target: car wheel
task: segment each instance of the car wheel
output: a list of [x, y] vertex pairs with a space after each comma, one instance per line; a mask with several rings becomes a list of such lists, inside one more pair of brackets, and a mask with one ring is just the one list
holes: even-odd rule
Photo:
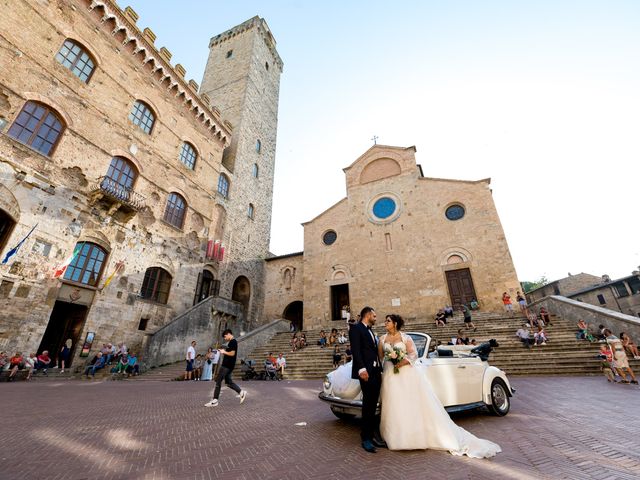
[[349, 420], [355, 418], [355, 414], [346, 413], [337, 409], [331, 406], [331, 410], [334, 415], [338, 418], [342, 420]]
[[497, 416], [504, 416], [510, 411], [510, 399], [507, 388], [503, 380], [497, 378], [493, 380], [491, 387], [491, 404], [488, 406], [491, 413]]

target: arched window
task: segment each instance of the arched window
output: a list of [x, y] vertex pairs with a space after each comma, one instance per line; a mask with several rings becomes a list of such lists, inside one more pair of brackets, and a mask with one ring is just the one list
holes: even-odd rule
[[197, 157], [197, 153], [195, 149], [192, 145], [187, 142], [183, 142], [180, 154], [180, 159], [182, 163], [190, 169], [193, 170], [195, 166], [195, 164]]
[[254, 178], [258, 178], [259, 174], [259, 168], [257, 164], [253, 164], [253, 167], [252, 174]]
[[178, 228], [182, 228], [184, 221], [186, 210], [186, 202], [178, 193], [171, 193], [168, 197], [164, 215], [164, 221]]
[[146, 270], [140, 293], [140, 296], [145, 299], [151, 300], [160, 303], [167, 304], [172, 280], [172, 276], [165, 270], [159, 267], [151, 267]]
[[58, 62], [68, 69], [82, 81], [87, 84], [95, 69], [95, 62], [85, 48], [76, 42], [70, 39], [66, 39], [55, 57]]
[[134, 166], [125, 158], [116, 156], [112, 158], [107, 174], [101, 184], [101, 188], [106, 189], [111, 193], [123, 200], [128, 200], [137, 176], [137, 172]]
[[255, 145], [256, 153], [261, 153], [261, 141], [258, 139], [256, 142], [256, 147]]
[[254, 218], [254, 206], [253, 204], [249, 204], [248, 209], [248, 217], [252, 219]]
[[129, 118], [134, 124], [139, 126], [145, 133], [150, 134], [153, 128], [155, 121], [155, 117], [151, 109], [148, 105], [141, 101], [137, 100], [134, 104], [132, 109], [129, 115]]
[[218, 191], [224, 198], [228, 198], [229, 192], [229, 181], [228, 177], [224, 174], [221, 173], [219, 177], [218, 187]]
[[79, 242], [76, 246], [74, 252], [78, 251], [64, 273], [64, 279], [83, 284], [93, 286], [97, 286], [100, 279], [107, 253], [103, 248], [96, 244], [88, 242]]
[[49, 156], [52, 152], [59, 141], [62, 134], [65, 128], [58, 114], [46, 105], [32, 101], [27, 101], [9, 130], [8, 135], [25, 144], [45, 155]]

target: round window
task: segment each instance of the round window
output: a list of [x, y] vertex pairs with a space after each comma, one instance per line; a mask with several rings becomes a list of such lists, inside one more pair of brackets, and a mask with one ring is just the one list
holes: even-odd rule
[[382, 219], [386, 219], [390, 217], [396, 210], [396, 202], [392, 198], [388, 197], [384, 197], [377, 199], [373, 206], [373, 213], [377, 218]]
[[323, 243], [326, 245], [331, 245], [336, 241], [337, 237], [336, 231], [330, 230], [323, 235]]
[[448, 220], [458, 220], [464, 217], [465, 213], [465, 209], [460, 205], [455, 204], [447, 208], [445, 214]]

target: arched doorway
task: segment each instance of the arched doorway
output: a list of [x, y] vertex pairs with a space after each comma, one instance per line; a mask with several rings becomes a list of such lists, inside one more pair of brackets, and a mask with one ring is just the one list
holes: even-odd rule
[[244, 317], [243, 322], [245, 326], [249, 324], [248, 314], [251, 295], [251, 287], [250, 282], [248, 278], [244, 276], [240, 276], [236, 278], [233, 286], [232, 295], [232, 300], [239, 302], [243, 305], [243, 311]]
[[289, 320], [293, 323], [297, 331], [302, 330], [303, 324], [303, 301], [294, 301], [288, 305], [284, 310], [282, 315], [284, 319]]
[[194, 299], [194, 305], [204, 300], [210, 296], [214, 294], [213, 289], [214, 281], [214, 277], [212, 273], [208, 270], [204, 270], [199, 274]]
[[0, 209], [0, 252], [2, 252], [17, 222], [4, 210]]

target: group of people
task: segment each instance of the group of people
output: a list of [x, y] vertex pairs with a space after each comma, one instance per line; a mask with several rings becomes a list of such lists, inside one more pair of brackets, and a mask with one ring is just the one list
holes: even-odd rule
[[45, 375], [47, 373], [47, 369], [51, 363], [51, 359], [48, 354], [48, 351], [43, 351], [42, 354], [38, 355], [31, 353], [27, 356], [18, 351], [14, 355], [10, 357], [4, 352], [0, 352], [0, 371], [7, 370], [9, 371], [8, 381], [15, 381], [18, 371], [23, 370], [27, 370], [27, 375], [24, 380], [30, 380], [32, 376], [38, 369], [42, 369]]
[[96, 372], [106, 367], [113, 366], [110, 370], [111, 374], [123, 376], [126, 375], [129, 377], [140, 373], [140, 368], [138, 358], [134, 352], [130, 352], [126, 344], [123, 342], [116, 347], [113, 343], [103, 343], [101, 348], [85, 367], [84, 374], [87, 378], [91, 377], [95, 377]]
[[516, 332], [515, 334], [526, 348], [530, 348], [534, 346], [542, 346], [546, 345], [549, 338], [542, 324], [538, 324], [535, 328], [532, 323], [524, 323]]
[[[512, 317], [513, 317], [515, 313], [513, 307], [511, 296], [505, 291], [502, 296], [502, 300], [505, 311]], [[521, 313], [528, 317], [528, 307], [525, 296], [519, 291], [517, 291], [516, 296], [516, 300], [520, 308]]]
[[51, 357], [48, 350], [43, 350], [39, 355], [33, 352], [27, 355], [18, 350], [11, 358], [4, 352], [0, 352], [0, 371], [5, 369], [9, 370], [9, 381], [16, 380], [18, 371], [25, 370], [27, 373], [25, 380], [29, 380], [40, 371], [46, 376], [50, 368], [60, 368], [59, 372], [64, 374], [65, 364], [68, 367], [72, 344], [72, 339], [67, 339], [63, 345], [56, 359]]
[[348, 342], [348, 339], [346, 335], [344, 330], [339, 331], [335, 328], [332, 328], [328, 336], [325, 331], [321, 330], [319, 339], [317, 343], [321, 348], [330, 347], [337, 344], [344, 344]]
[[279, 379], [283, 378], [286, 366], [286, 358], [282, 352], [278, 354], [278, 357], [275, 357], [273, 353], [269, 352], [266, 356], [264, 363], [265, 373], [266, 374], [265, 378], [275, 378]]
[[[461, 304], [458, 310], [462, 312], [464, 325], [466, 329], [473, 329], [473, 331], [478, 330], [472, 320], [472, 310], [476, 310], [480, 307], [474, 298], [468, 307], [466, 304]], [[448, 305], [443, 308], [439, 309], [435, 317], [435, 327], [446, 326], [448, 319], [453, 319], [454, 313], [454, 309], [452, 306]]]
[[303, 332], [294, 332], [291, 337], [290, 344], [292, 349], [291, 352], [296, 352], [294, 351], [300, 350], [306, 347], [307, 343], [306, 334]]
[[[600, 352], [599, 356], [602, 360], [602, 370], [609, 382], [618, 383], [615, 377], [616, 373], [621, 379], [619, 383], [632, 384], [638, 384], [637, 378], [630, 366], [626, 352], [629, 351], [622, 340], [623, 336], [628, 340], [627, 346], [631, 339], [622, 332], [618, 338], [608, 328], [604, 328], [602, 334], [605, 338], [600, 348]], [[638, 355], [634, 355], [635, 360], [640, 358]], [[637, 354], [637, 347], [634, 352]]]
[[350, 343], [347, 342], [345, 348], [344, 353], [339, 345], [335, 345], [332, 357], [333, 361], [333, 368], [336, 368], [351, 361], [352, 359], [352, 353]]
[[210, 381], [212, 380], [221, 355], [220, 350], [210, 346], [205, 354], [196, 353], [196, 348], [197, 342], [193, 340], [187, 350], [185, 359], [186, 361], [186, 366], [183, 380], [204, 381]]

